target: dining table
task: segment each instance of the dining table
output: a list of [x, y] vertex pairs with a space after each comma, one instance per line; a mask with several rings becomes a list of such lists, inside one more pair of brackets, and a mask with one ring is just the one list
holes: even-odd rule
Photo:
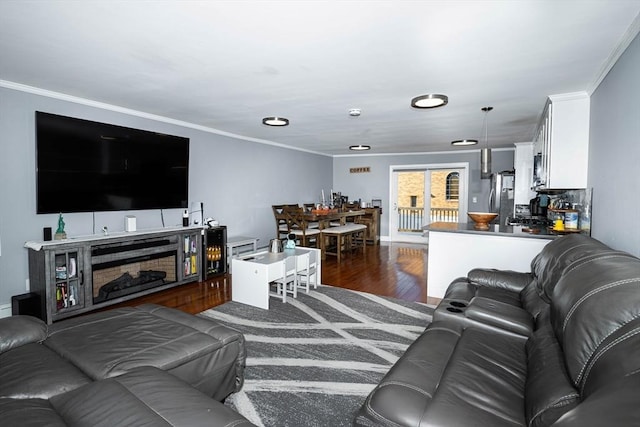
[[307, 223], [317, 222], [319, 226], [318, 228], [322, 229], [330, 227], [330, 222], [339, 222], [341, 226], [346, 224], [348, 218], [354, 218], [361, 217], [367, 213], [363, 210], [330, 210], [326, 211], [318, 210], [313, 210], [309, 211], [304, 211], [298, 215]]

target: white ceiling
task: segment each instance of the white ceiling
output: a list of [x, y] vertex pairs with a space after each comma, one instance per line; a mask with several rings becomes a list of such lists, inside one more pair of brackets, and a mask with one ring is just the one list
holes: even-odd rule
[[[54, 1], [0, 0], [0, 85], [25, 85], [177, 120], [252, 140], [261, 140], [331, 155], [347, 154], [349, 144], [371, 144], [371, 153], [423, 152], [453, 150], [450, 141], [471, 137], [483, 141], [483, 106], [495, 107], [488, 117], [490, 147], [512, 147], [513, 142], [531, 140], [548, 95], [594, 90], [617, 51], [638, 32], [640, 0], [400, 1]], [[441, 109], [417, 110], [410, 107], [411, 98], [428, 93], [447, 93], [450, 103]], [[263, 126], [261, 118], [272, 115], [286, 116], [292, 122], [286, 129]], [[355, 118], [347, 114], [350, 108], [361, 108], [362, 116]]]

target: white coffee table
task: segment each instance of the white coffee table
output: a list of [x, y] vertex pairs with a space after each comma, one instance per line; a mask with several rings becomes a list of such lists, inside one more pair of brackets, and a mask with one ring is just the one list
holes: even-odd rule
[[287, 257], [301, 255], [311, 251], [316, 251], [317, 266], [316, 270], [316, 274], [318, 274], [317, 283], [321, 284], [321, 271], [320, 250], [314, 248], [298, 247], [293, 250], [285, 250], [284, 252], [276, 253], [265, 251], [244, 254], [238, 257], [232, 258], [232, 301], [254, 306], [264, 309], [269, 309], [269, 283], [278, 278], [281, 272], [278, 263]]

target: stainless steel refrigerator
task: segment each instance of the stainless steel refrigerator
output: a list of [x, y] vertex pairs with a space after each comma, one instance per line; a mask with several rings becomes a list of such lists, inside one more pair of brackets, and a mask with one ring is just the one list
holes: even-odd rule
[[504, 171], [502, 172], [491, 174], [491, 185], [489, 197], [489, 211], [500, 214], [494, 222], [498, 223], [502, 225], [507, 225], [510, 220], [514, 215], [514, 204], [515, 174], [511, 171]]

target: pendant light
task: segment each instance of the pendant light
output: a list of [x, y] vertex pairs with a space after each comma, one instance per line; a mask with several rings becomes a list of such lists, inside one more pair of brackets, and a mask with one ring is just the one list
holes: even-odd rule
[[491, 164], [491, 151], [488, 144], [488, 122], [487, 118], [488, 114], [494, 107], [483, 107], [481, 110], [485, 112], [483, 128], [484, 128], [485, 140], [485, 148], [482, 148], [480, 152], [480, 165], [481, 179], [486, 179], [490, 178], [491, 174], [492, 165]]

